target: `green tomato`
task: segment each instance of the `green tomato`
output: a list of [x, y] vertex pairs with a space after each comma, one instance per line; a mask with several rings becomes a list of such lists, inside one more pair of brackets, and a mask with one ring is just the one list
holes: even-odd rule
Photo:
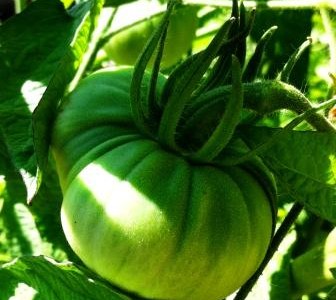
[[[219, 167], [209, 163], [197, 163], [165, 148], [157, 141], [144, 136], [134, 124], [130, 107], [129, 91], [132, 74], [131, 67], [116, 70], [101, 70], [84, 79], [67, 98], [59, 113], [53, 130], [52, 147], [64, 197], [61, 214], [62, 223], [67, 240], [75, 252], [85, 264], [101, 276], [122, 289], [147, 299], [191, 300], [219, 300], [234, 292], [255, 272], [267, 251], [273, 230], [274, 216], [269, 194], [262, 180], [270, 175], [258, 170], [258, 177], [243, 166]], [[158, 92], [167, 78], [159, 76]], [[144, 81], [149, 82], [149, 74]]]
[[[120, 65], [134, 65], [134, 64], [141, 53], [146, 43], [160, 23], [162, 16], [155, 16], [128, 28], [114, 35], [105, 45], [103, 49], [106, 53], [108, 58]], [[174, 11], [171, 17], [166, 39], [161, 66], [165, 68], [169, 67], [177, 63], [191, 48], [193, 39], [194, 39], [198, 21], [197, 14], [197, 8], [192, 6], [182, 6]]]

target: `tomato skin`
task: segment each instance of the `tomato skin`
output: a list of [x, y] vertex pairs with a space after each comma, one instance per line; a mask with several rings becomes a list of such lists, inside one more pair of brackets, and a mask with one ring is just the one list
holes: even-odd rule
[[[190, 6], [185, 6], [175, 10], [172, 14], [169, 25], [161, 65], [164, 68], [170, 67], [178, 62], [191, 48], [193, 39], [194, 39], [198, 23], [197, 12], [197, 8]], [[109, 40], [104, 46], [104, 50], [108, 58], [112, 60], [119, 65], [134, 65], [138, 57], [141, 53], [145, 45], [159, 24], [162, 17], [160, 16], [156, 16], [137, 24], [118, 33]]]
[[[61, 215], [64, 231], [69, 244], [86, 265], [117, 286], [148, 299], [215, 300], [222, 299], [240, 287], [254, 272], [262, 261], [271, 239], [273, 223], [272, 207], [264, 188], [253, 175], [242, 167], [217, 167], [210, 164], [197, 164], [179, 155], [161, 147], [159, 143], [142, 135], [133, 122], [129, 104], [129, 85], [132, 73], [130, 68], [114, 71], [102, 71], [84, 79], [68, 98], [59, 114], [54, 127], [52, 148], [56, 163], [64, 196]], [[164, 82], [165, 78], [161, 77], [159, 82]]]

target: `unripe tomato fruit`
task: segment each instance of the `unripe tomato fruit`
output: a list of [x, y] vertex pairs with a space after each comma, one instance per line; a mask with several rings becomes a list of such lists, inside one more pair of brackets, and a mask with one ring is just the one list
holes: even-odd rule
[[[256, 176], [243, 166], [219, 167], [209, 163], [197, 163], [163, 147], [158, 142], [143, 135], [134, 124], [130, 107], [129, 93], [132, 69], [123, 68], [118, 70], [101, 70], [84, 79], [65, 101], [57, 117], [53, 131], [52, 146], [64, 198], [61, 215], [62, 223], [67, 240], [75, 252], [87, 266], [118, 287], [147, 299], [192, 300], [217, 300], [222, 299], [240, 287], [255, 271], [263, 259], [271, 239], [274, 217], [269, 193], [260, 179], [269, 175], [261, 172]], [[165, 79], [162, 75], [159, 79], [158, 92]]]
[[[162, 18], [162, 15], [158, 16], [155, 16], [128, 28], [116, 34], [105, 44], [103, 48], [106, 53], [108, 58], [112, 60], [119, 65], [134, 65], [148, 40], [158, 26]], [[175, 64], [190, 50], [196, 31], [198, 22], [197, 13], [197, 7], [191, 6], [181, 6], [172, 13], [165, 43], [165, 47], [162, 58], [161, 65], [164, 68], [169, 67]]]

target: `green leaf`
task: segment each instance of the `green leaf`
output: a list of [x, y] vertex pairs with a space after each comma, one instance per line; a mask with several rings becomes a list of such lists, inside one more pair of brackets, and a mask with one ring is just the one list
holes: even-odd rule
[[[336, 208], [335, 204], [336, 194], [336, 133], [309, 131], [290, 131], [283, 134], [284, 135], [260, 155], [264, 161], [273, 172], [282, 191], [286, 193], [301, 203], [309, 210], [322, 218], [336, 223]], [[252, 149], [266, 142], [276, 133], [283, 129], [275, 129], [263, 127], [245, 127], [239, 131], [242, 138], [248, 145]]]
[[31, 119], [31, 113], [37, 104], [46, 88], [53, 72], [57, 65], [60, 58], [64, 55], [64, 51], [71, 40], [75, 28], [73, 28], [74, 18], [67, 14], [63, 7], [62, 3], [56, 0], [39, 0], [29, 5], [26, 10], [10, 19], [0, 27], [0, 124], [4, 129], [4, 133], [15, 164], [18, 168], [23, 168], [31, 173], [35, 172], [36, 165], [32, 140]]
[[[63, 55], [59, 61], [53, 73], [48, 86], [39, 104], [35, 110], [33, 116], [34, 143], [37, 158], [37, 162], [41, 169], [44, 170], [48, 162], [51, 126], [56, 115], [58, 105], [65, 92], [68, 85], [74, 77], [82, 59], [88, 47], [92, 33], [96, 25], [97, 19], [103, 4], [103, 0], [92, 0], [76, 6], [70, 11], [73, 18], [71, 29], [68, 33], [68, 42], [63, 49]], [[54, 34], [58, 34], [58, 30], [50, 28]]]
[[59, 263], [49, 258], [42, 256], [26, 256], [15, 260], [10, 263], [3, 265], [0, 269], [0, 300], [6, 300], [15, 295], [15, 299], [22, 300], [30, 299], [41, 300], [47, 299], [50, 300], [66, 300], [70, 299], [83, 300], [130, 300], [132, 299], [112, 289], [109, 285], [95, 277], [90, 273], [89, 277], [81, 270], [71, 263]]
[[3, 129], [5, 141], [8, 146], [10, 155], [14, 165], [18, 170], [23, 169], [31, 175], [36, 173], [36, 159], [33, 141], [32, 114], [44, 93], [43, 104], [36, 112], [36, 123], [34, 127], [34, 132], [37, 137], [36, 152], [40, 160], [47, 160], [48, 156], [47, 148], [49, 130], [57, 104], [64, 92], [66, 85], [72, 80], [82, 55], [86, 49], [89, 37], [92, 31], [94, 21], [100, 10], [103, 0], [90, 1], [74, 6], [70, 11], [66, 11], [59, 0], [36, 0], [21, 13], [11, 18], [0, 27], [0, 125]]
[[[332, 300], [336, 299], [336, 285], [335, 285], [328, 294], [326, 299]], [[334, 278], [336, 279], [336, 267], [329, 270], [331, 271], [331, 272]]]
[[42, 251], [42, 239], [36, 225], [34, 218], [32, 214], [26, 205], [22, 203], [13, 203], [12, 199], [5, 199], [3, 210], [3, 222], [6, 228], [6, 236], [8, 243], [10, 247], [10, 253], [13, 257], [19, 255], [25, 254], [26, 255], [40, 254]]
[[43, 180], [34, 198], [33, 203], [30, 207], [30, 210], [34, 216], [40, 233], [43, 238], [43, 241], [48, 243], [53, 246], [48, 253], [45, 248], [40, 254], [51, 255], [55, 258], [61, 260], [65, 260], [64, 254], [66, 254], [66, 258], [74, 262], [78, 262], [79, 261], [78, 257], [74, 254], [65, 238], [62, 228], [60, 217], [61, 206], [62, 202], [62, 195], [58, 180], [58, 176], [52, 164], [49, 164], [47, 169], [44, 169]]
[[9, 242], [7, 246], [11, 246], [9, 249], [12, 255], [16, 255], [24, 253], [33, 254], [41, 245], [41, 239], [32, 216], [28, 209], [24, 203], [27, 197], [26, 188], [23, 178], [20, 172], [17, 170], [12, 161], [8, 146], [5, 141], [5, 137], [0, 126], [0, 174], [4, 175], [5, 185], [4, 193], [0, 196], [3, 200], [0, 217], [6, 229], [1, 232], [3, 237], [6, 236], [6, 240]]
[[41, 103], [35, 111], [36, 123], [34, 127], [35, 135], [41, 139], [35, 146], [39, 158], [48, 159], [48, 136], [53, 117], [59, 100], [62, 96], [67, 85], [73, 78], [87, 46], [103, 1], [89, 1], [75, 6], [68, 12], [58, 0], [37, 0], [28, 6], [26, 10], [7, 21], [0, 28], [0, 129], [3, 128], [0, 135], [0, 174], [5, 175], [7, 196], [4, 203], [2, 220], [7, 227], [7, 237], [10, 241], [16, 241], [10, 252], [14, 255], [25, 254], [37, 254], [41, 252], [37, 228], [45, 241], [52, 242], [53, 246], [63, 249], [71, 255], [62, 233], [58, 212], [60, 208], [61, 196], [57, 178], [54, 171], [46, 170], [47, 176], [41, 186], [41, 190], [36, 197], [37, 201], [30, 210], [22, 204], [35, 193], [35, 184], [36, 160], [33, 143], [32, 120], [32, 111]]
[[336, 265], [335, 268], [330, 269], [331, 273], [332, 273], [334, 278], [336, 279]]
[[26, 190], [22, 175], [20, 173], [16, 168], [12, 160], [10, 151], [7, 144], [5, 140], [5, 136], [1, 127], [0, 128], [0, 174], [5, 176], [7, 194], [9, 198], [13, 199], [13, 202], [24, 202], [26, 198], [27, 194], [26, 195]]
[[122, 5], [128, 3], [137, 1], [135, 0], [105, 0], [105, 4], [103, 5], [107, 6], [111, 6], [114, 7]]
[[325, 299], [328, 300], [335, 300], [336, 298], [336, 285], [334, 288], [333, 287], [331, 291], [330, 291]]
[[335, 267], [336, 259], [336, 228], [335, 228], [327, 234], [326, 238], [322, 238], [321, 240], [299, 255], [295, 256], [291, 261], [291, 269], [293, 298], [298, 299], [305, 295], [317, 293], [322, 290], [329, 289], [336, 284], [336, 281], [330, 271], [331, 268]]
[[[284, 254], [281, 261], [281, 264], [279, 264], [279, 269], [273, 273], [270, 279], [270, 298], [271, 300], [275, 300], [290, 299], [291, 291], [291, 280], [289, 264], [290, 260], [290, 255], [288, 254]], [[277, 263], [279, 263], [278, 260]]]

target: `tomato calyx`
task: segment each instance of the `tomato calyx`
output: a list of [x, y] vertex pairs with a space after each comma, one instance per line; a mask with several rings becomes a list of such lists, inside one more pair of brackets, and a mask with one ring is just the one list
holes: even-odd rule
[[[187, 63], [188, 68], [181, 76], [175, 80], [176, 73], [182, 73], [178, 70], [173, 74], [171, 75], [163, 89], [162, 96], [163, 100], [166, 101], [159, 124], [158, 133], [158, 140], [162, 143], [173, 149], [177, 150], [176, 137], [178, 129], [179, 121], [183, 118], [183, 114], [187, 105], [190, 105], [190, 102], [193, 96], [193, 92], [197, 89], [204, 75], [208, 70], [212, 62], [216, 57], [223, 44], [227, 41], [229, 31], [235, 20], [233, 17], [229, 21], [225, 22], [209, 45], [204, 51], [193, 57]], [[235, 59], [235, 66], [237, 70], [237, 77], [240, 77], [240, 69], [239, 62]], [[184, 65], [181, 65], [182, 70], [186, 69]]]
[[[243, 73], [242, 69], [246, 55], [246, 39], [252, 27], [255, 15], [254, 9], [248, 17], [242, 4], [239, 9], [237, 1], [233, 1], [231, 18], [223, 24], [206, 49], [198, 53], [192, 55], [179, 65], [169, 76], [163, 86], [158, 86], [158, 78], [160, 74], [160, 66], [170, 15], [179, 1], [172, 0], [168, 4], [167, 10], [161, 23], [143, 51], [135, 66], [131, 87], [131, 105], [134, 122], [143, 133], [168, 148], [195, 161], [208, 163], [215, 161], [217, 156], [226, 148], [233, 138], [240, 123], [243, 110], [251, 111], [262, 116], [269, 114], [280, 109], [287, 109], [299, 114], [304, 114], [300, 122], [305, 120], [317, 130], [322, 131], [335, 131], [334, 126], [323, 116], [314, 111], [310, 111], [313, 107], [309, 100], [295, 87], [285, 82], [301, 54], [310, 43], [309, 39], [297, 50], [289, 60], [279, 78], [262, 81], [255, 81], [265, 46], [276, 29], [275, 25], [265, 32], [257, 46], [255, 53], [249, 61]], [[149, 62], [155, 51], [156, 57], [150, 76], [150, 81], [144, 90], [144, 76]], [[237, 164], [237, 160], [226, 164]]]
[[[130, 89], [131, 109], [135, 123], [142, 132], [150, 137], [154, 137], [153, 122], [157, 113], [158, 108], [156, 104], [156, 85], [159, 74], [160, 62], [162, 57], [165, 37], [166, 36], [169, 23], [169, 19], [172, 12], [177, 3], [176, 1], [170, 1], [168, 4], [166, 13], [164, 15], [160, 25], [151, 38], [137, 61], [135, 66]], [[143, 104], [143, 96], [142, 92], [143, 88], [142, 84], [147, 66], [159, 43], [159, 46], [152, 70], [150, 82], [145, 101]]]
[[[233, 29], [233, 25], [237, 23], [237, 15], [225, 22], [207, 48], [199, 53], [193, 55], [183, 63], [170, 75], [162, 89], [162, 96], [157, 98], [157, 82], [162, 54], [170, 15], [176, 5], [176, 1], [170, 1], [165, 15], [159, 27], [147, 45], [134, 68], [134, 74], [131, 86], [131, 104], [134, 120], [139, 129], [145, 134], [157, 140], [163, 145], [177, 152], [201, 161], [211, 161], [226, 145], [232, 136], [235, 127], [238, 123], [240, 113], [242, 106], [241, 75], [241, 69], [239, 59], [232, 54], [232, 67], [233, 89], [232, 96], [223, 119], [211, 136], [197, 152], [188, 153], [189, 149], [182, 148], [177, 142], [180, 123], [183, 119], [185, 111], [203, 83], [204, 76], [215, 59], [219, 56], [221, 51], [226, 44], [232, 43]], [[157, 47], [156, 57], [151, 74], [151, 78], [144, 101], [143, 96], [143, 81], [145, 70], [150, 59]], [[236, 0], [234, 6], [238, 6]], [[249, 30], [243, 30], [245, 34]], [[240, 38], [243, 33], [239, 33]]]

